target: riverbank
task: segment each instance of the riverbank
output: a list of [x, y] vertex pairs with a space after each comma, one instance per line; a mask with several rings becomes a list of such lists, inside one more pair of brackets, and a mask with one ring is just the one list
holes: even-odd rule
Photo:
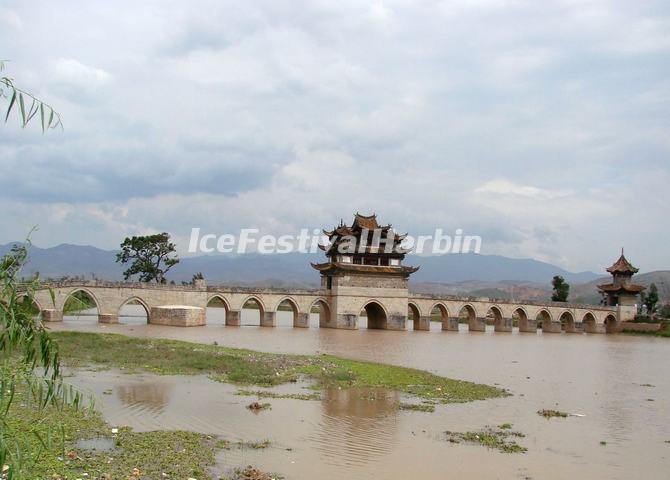
[[[10, 440], [14, 440], [22, 453], [20, 468], [21, 478], [47, 478], [57, 480], [84, 478], [104, 480], [121, 479], [141, 480], [146, 479], [196, 479], [211, 478], [209, 469], [215, 464], [215, 455], [222, 450], [267, 448], [268, 441], [232, 442], [217, 436], [188, 431], [166, 430], [135, 432], [128, 427], [114, 428], [103, 420], [100, 413], [91, 408], [76, 408], [71, 405], [56, 407], [52, 406], [40, 409], [27, 389], [18, 387], [15, 392], [13, 401], [7, 415], [7, 430], [12, 433]], [[233, 470], [225, 478], [231, 480], [263, 480], [282, 477], [254, 470], [256, 476], [248, 477], [245, 470]]]
[[411, 395], [426, 400], [444, 403], [460, 403], [510, 395], [503, 389], [471, 382], [446, 378], [420, 370], [368, 362], [350, 360], [328, 355], [304, 355], [272, 354], [212, 345], [205, 345], [167, 339], [130, 337], [122, 335], [74, 332], [54, 332], [53, 336], [59, 344], [62, 361], [69, 367], [97, 366], [107, 368], [118, 368], [127, 372], [144, 371], [160, 374], [207, 375], [220, 382], [240, 385], [273, 386], [300, 381], [312, 382], [314, 389], [330, 387], [348, 388], [353, 387], [362, 388], [381, 387]]
[[[128, 374], [147, 372], [160, 375], [206, 375], [216, 381], [238, 385], [266, 387], [296, 382], [307, 382], [311, 391], [327, 388], [387, 388], [434, 403], [460, 403], [510, 395], [502, 389], [475, 383], [445, 378], [424, 371], [368, 362], [361, 362], [324, 355], [303, 356], [299, 355], [272, 354], [171, 340], [134, 338], [116, 334], [99, 334], [75, 332], [53, 332], [59, 345], [62, 361], [75, 377], [79, 368], [116, 369]], [[8, 417], [15, 437], [27, 454], [23, 469], [26, 478], [96, 478], [101, 479], [124, 478], [207, 478], [220, 450], [264, 448], [268, 443], [258, 439], [242, 442], [233, 442], [215, 435], [179, 430], [166, 430], [135, 432], [128, 427], [115, 428], [104, 421], [100, 413], [92, 409], [77, 409], [70, 407], [39, 409], [26, 390], [17, 389]], [[243, 472], [233, 472], [231, 478], [246, 478]], [[257, 476], [253, 479], [280, 478], [276, 476]], [[313, 392], [304, 397], [310, 399], [319, 393]], [[301, 396], [289, 395], [292, 400]]]
[[662, 330], [644, 331], [628, 330], [624, 329], [621, 333], [626, 335], [647, 336], [670, 338], [670, 330]]
[[[48, 325], [52, 332], [79, 331], [179, 340], [212, 346], [213, 342], [229, 347], [299, 355], [330, 354], [337, 357], [406, 366], [443, 376], [508, 388], [515, 395], [478, 402], [437, 404], [433, 413], [398, 410], [398, 403], [410, 401], [401, 394], [333, 388], [315, 392], [301, 382], [267, 388], [216, 383], [207, 375], [124, 375], [125, 370], [85, 368], [70, 380], [86, 392], [95, 392], [97, 407], [112, 426], [131, 425], [137, 432], [175, 429], [217, 435], [233, 441], [271, 440], [268, 449], [220, 451], [216, 456], [215, 473], [250, 464], [295, 480], [365, 478], [373, 471], [380, 478], [397, 480], [414, 476], [439, 479], [446, 469], [453, 478], [554, 478], [585, 477], [596, 479], [624, 478], [644, 472], [651, 477], [662, 477], [667, 469], [670, 382], [661, 369], [648, 367], [667, 363], [669, 352], [663, 339], [629, 335], [569, 335], [495, 334], [492, 328], [476, 335], [462, 326], [460, 333], [439, 330], [394, 332], [376, 330], [294, 329], [290, 312], [277, 314], [277, 328], [224, 326], [223, 318], [210, 315], [207, 326], [188, 329], [153, 325], [103, 325], [85, 319]], [[518, 443], [529, 450], [521, 458], [474, 446], [448, 443], [443, 432], [476, 432], [507, 423], [527, 437]], [[537, 414], [538, 410], [551, 408], [584, 416], [548, 421]], [[318, 394], [322, 400], [257, 397], [258, 390], [280, 394]], [[257, 414], [244, 408], [253, 401], [272, 403], [272, 408]], [[253, 392], [251, 396], [236, 395], [241, 389]]]

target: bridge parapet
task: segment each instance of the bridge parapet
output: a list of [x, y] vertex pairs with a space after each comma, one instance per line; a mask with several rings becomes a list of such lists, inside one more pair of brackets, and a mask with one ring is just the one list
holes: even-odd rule
[[219, 293], [223, 292], [236, 293], [261, 294], [282, 295], [324, 295], [325, 291], [319, 288], [309, 289], [303, 288], [301, 289], [268, 287], [264, 288], [240, 286], [220, 285], [207, 285], [207, 292], [212, 293]]
[[496, 304], [514, 305], [525, 306], [523, 305], [542, 307], [551, 307], [569, 309], [582, 309], [594, 311], [599, 311], [616, 312], [618, 307], [610, 306], [563, 302], [542, 301], [523, 299], [514, 300], [486, 297], [463, 296], [419, 293], [410, 292], [409, 296], [409, 300], [415, 299], [440, 300], [444, 301], [465, 302], [465, 303], [472, 302]]
[[47, 282], [41, 283], [41, 289], [51, 288], [55, 289], [60, 288], [80, 287], [85, 288], [119, 288], [145, 290], [189, 291], [205, 291], [207, 287], [190, 284], [186, 285], [180, 284], [163, 284], [147, 282], [108, 281], [102, 280], [63, 280], [65, 281]]

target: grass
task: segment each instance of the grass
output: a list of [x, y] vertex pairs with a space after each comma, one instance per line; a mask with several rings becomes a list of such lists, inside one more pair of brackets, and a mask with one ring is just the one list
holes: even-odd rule
[[551, 418], [564, 418], [568, 416], [568, 413], [556, 410], [548, 409], [544, 409], [537, 411], [538, 415], [542, 416], [548, 419]]
[[265, 449], [269, 447], [271, 442], [266, 439], [266, 440], [254, 442], [243, 442], [241, 441], [236, 443], [237, 448], [244, 449], [255, 449], [253, 450]]
[[[147, 479], [152, 478], [207, 478], [207, 466], [214, 464], [214, 454], [218, 448], [213, 437], [192, 432], [174, 431], [134, 432], [128, 428], [120, 428], [116, 434], [112, 434], [111, 427], [103, 421], [100, 414], [91, 409], [76, 409], [70, 406], [59, 408], [49, 407], [42, 409], [37, 407], [26, 389], [18, 388], [6, 419], [12, 431], [18, 432], [14, 438], [24, 451], [23, 468], [23, 478], [75, 479], [80, 478], [115, 479], [120, 478]], [[78, 442], [86, 439], [107, 440], [112, 449], [97, 450], [78, 447]], [[139, 475], [133, 475], [133, 469], [139, 469]]]
[[236, 469], [233, 473], [233, 477], [224, 477], [219, 480], [282, 480], [284, 477], [273, 474], [266, 473], [259, 470], [250, 466], [248, 466], [243, 469]]
[[463, 443], [476, 444], [505, 453], [525, 453], [527, 449], [517, 443], [515, 439], [525, 437], [525, 435], [519, 432], [515, 432], [508, 429], [493, 429], [488, 427], [482, 431], [460, 432], [445, 432], [447, 436], [447, 440], [452, 443]]
[[426, 412], [431, 413], [435, 411], [435, 405], [431, 403], [426, 403], [416, 404], [400, 402], [398, 405], [399, 410], [413, 411]]
[[245, 396], [255, 396], [260, 399], [263, 398], [284, 399], [307, 400], [305, 401], [314, 400], [321, 400], [321, 395], [318, 393], [281, 393], [259, 390], [243, 390], [245, 389], [236, 391], [236, 395]]
[[186, 375], [205, 374], [218, 381], [242, 385], [254, 385], [267, 387], [305, 379], [311, 380], [319, 387], [381, 387], [444, 403], [458, 403], [510, 395], [505, 390], [486, 385], [441, 377], [425, 371], [395, 366], [349, 360], [327, 355], [307, 356], [263, 353], [247, 350], [161, 339], [137, 338], [114, 334], [103, 334], [76, 332], [53, 332], [53, 337], [59, 344], [62, 361], [72, 368], [96, 365], [108, 368], [118, 368], [128, 372], [146, 371], [158, 374], [179, 374]]
[[624, 329], [621, 333], [630, 335], [651, 336], [667, 338], [670, 338], [670, 330], [667, 329], [655, 331], [636, 331]]

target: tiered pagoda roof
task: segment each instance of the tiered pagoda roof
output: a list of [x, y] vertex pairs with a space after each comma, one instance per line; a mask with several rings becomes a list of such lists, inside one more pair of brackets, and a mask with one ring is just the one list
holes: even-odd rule
[[608, 284], [598, 285], [597, 288], [601, 291], [605, 293], [621, 293], [623, 292], [633, 294], [639, 294], [647, 288], [641, 285], [631, 284], [613, 284]]
[[[329, 231], [323, 229], [323, 233], [329, 238], [330, 242], [328, 245], [319, 245], [320, 249], [326, 252], [326, 255], [330, 257], [340, 253], [338, 250], [342, 242], [352, 238], [356, 240], [356, 253], [370, 253], [402, 258], [407, 252], [400, 247], [400, 243], [406, 238], [407, 234], [396, 234], [393, 230], [391, 224], [383, 225], [379, 225], [375, 214], [367, 216], [356, 213], [352, 225], [348, 226], [341, 220], [340, 224]], [[377, 246], [371, 244], [372, 236], [377, 231], [380, 239], [387, 239], [389, 235], [393, 235], [393, 248], [385, 249], [383, 245]], [[362, 237], [365, 232], [368, 238]], [[365, 245], [365, 248], [360, 248], [361, 245]]]
[[605, 270], [612, 274], [613, 279], [613, 283], [598, 285], [597, 288], [602, 292], [611, 295], [625, 294], [636, 295], [644, 291], [647, 287], [631, 283], [630, 278], [640, 270], [635, 267], [625, 258], [623, 249], [622, 247], [621, 255], [617, 261], [610, 267]]
[[313, 268], [326, 275], [331, 275], [343, 272], [369, 274], [391, 274], [408, 276], [418, 270], [418, 267], [402, 266], [401, 262], [408, 251], [400, 246], [401, 242], [406, 238], [407, 234], [397, 235], [390, 224], [380, 226], [375, 214], [367, 216], [356, 212], [352, 225], [347, 225], [342, 221], [331, 230], [322, 230], [329, 240], [328, 245], [319, 245], [329, 259], [329, 262], [316, 264], [312, 263]]
[[612, 266], [606, 269], [609, 272], [613, 274], [617, 273], [624, 274], [629, 274], [631, 275], [636, 273], [640, 270], [635, 267], [625, 258], [623, 248], [622, 249], [621, 255], [619, 258]]
[[330, 273], [334, 274], [342, 272], [366, 273], [377, 274], [393, 274], [400, 273], [408, 275], [419, 270], [420, 267], [402, 266], [388, 266], [362, 265], [339, 262], [333, 261], [335, 262], [315, 263], [311, 263], [312, 267], [322, 273]]

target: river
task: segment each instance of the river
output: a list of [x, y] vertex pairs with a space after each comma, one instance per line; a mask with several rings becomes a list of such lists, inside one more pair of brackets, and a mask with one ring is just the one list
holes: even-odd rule
[[[219, 454], [219, 468], [252, 464], [266, 471], [278, 472], [288, 479], [407, 479], [467, 478], [471, 479], [522, 478], [545, 479], [582, 478], [597, 479], [666, 478], [670, 469], [670, 343], [669, 339], [620, 335], [496, 333], [489, 329], [486, 333], [442, 332], [437, 322], [429, 332], [417, 331], [347, 330], [319, 329], [317, 316], [312, 314], [311, 329], [291, 328], [292, 313], [278, 311], [276, 328], [258, 327], [258, 311], [243, 310], [242, 327], [224, 327], [222, 309], [207, 309], [208, 326], [187, 328], [147, 325], [141, 316], [120, 318], [126, 324], [100, 325], [93, 316], [66, 317], [62, 323], [49, 325], [54, 330], [74, 330], [167, 338], [273, 352], [310, 354], [322, 353], [424, 369], [444, 376], [501, 386], [511, 391], [511, 397], [469, 403], [437, 406], [435, 413], [396, 411], [397, 393], [335, 390], [325, 391], [323, 401], [269, 399], [273, 409], [255, 414], [243, 408], [254, 398], [233, 395], [237, 388], [200, 377], [126, 375], [117, 371], [78, 372], [72, 382], [94, 393], [98, 407], [111, 425], [129, 425], [137, 430], [186, 429], [246, 441], [270, 439], [272, 446], [263, 450], [229, 450]], [[476, 430], [505, 423], [513, 423], [513, 429], [527, 435], [518, 442], [529, 449], [526, 454], [504, 454], [478, 446], [448, 443], [443, 432]], [[547, 420], [535, 412], [548, 407], [582, 415]]]

